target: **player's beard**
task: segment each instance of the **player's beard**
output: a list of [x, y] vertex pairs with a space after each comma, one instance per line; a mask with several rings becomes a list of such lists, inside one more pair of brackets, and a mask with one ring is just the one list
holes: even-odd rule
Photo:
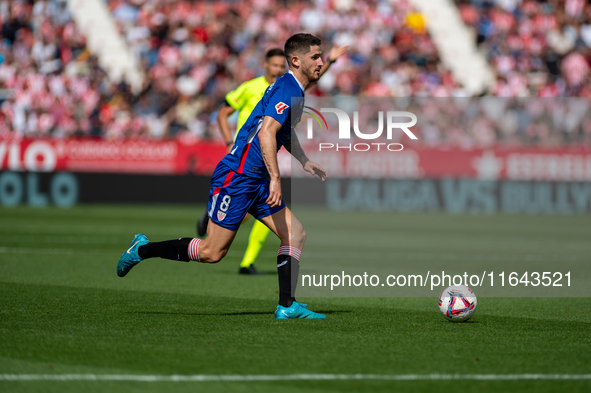
[[309, 69], [308, 75], [307, 75], [310, 82], [315, 82], [319, 80], [320, 76], [319, 72], [317, 73], [316, 71], [317, 67], [313, 67]]

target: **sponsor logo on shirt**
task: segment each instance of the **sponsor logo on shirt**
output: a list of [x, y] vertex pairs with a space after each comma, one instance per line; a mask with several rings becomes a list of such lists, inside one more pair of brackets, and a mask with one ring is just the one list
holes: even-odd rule
[[280, 103], [276, 104], [275, 108], [277, 112], [277, 114], [282, 114], [286, 108], [287, 109], [290, 106], [282, 102], [278, 102]]

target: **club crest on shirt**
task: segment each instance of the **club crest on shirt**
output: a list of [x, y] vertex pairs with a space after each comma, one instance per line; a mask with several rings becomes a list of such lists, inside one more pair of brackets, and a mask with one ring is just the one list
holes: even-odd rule
[[282, 114], [284, 110], [288, 108], [290, 106], [282, 102], [280, 102], [274, 106], [277, 112], [277, 114]]
[[223, 221], [226, 217], [228, 215], [224, 212], [220, 210], [218, 210], [217, 213], [217, 217], [219, 221]]

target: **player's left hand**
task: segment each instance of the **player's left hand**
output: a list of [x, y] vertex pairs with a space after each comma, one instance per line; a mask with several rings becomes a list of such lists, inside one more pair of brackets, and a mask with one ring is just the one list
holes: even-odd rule
[[339, 48], [338, 44], [334, 44], [329, 53], [328, 60], [332, 62], [336, 61], [336, 60], [348, 51], [349, 47], [348, 45], [340, 47]]
[[305, 171], [317, 176], [321, 178], [322, 182], [323, 181], [328, 177], [325, 170], [318, 164], [314, 162], [310, 161], [307, 161], [303, 168], [304, 168]]
[[269, 187], [269, 195], [266, 202], [271, 208], [277, 207], [281, 205], [282, 195], [281, 185], [280, 180], [271, 179]]

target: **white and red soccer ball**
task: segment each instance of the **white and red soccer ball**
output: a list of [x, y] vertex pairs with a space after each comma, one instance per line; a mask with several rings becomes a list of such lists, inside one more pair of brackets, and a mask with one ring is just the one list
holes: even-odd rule
[[438, 301], [439, 309], [442, 315], [448, 320], [454, 322], [461, 322], [466, 321], [474, 315], [477, 307], [477, 299], [473, 291], [469, 287], [462, 285], [452, 285], [443, 290]]

